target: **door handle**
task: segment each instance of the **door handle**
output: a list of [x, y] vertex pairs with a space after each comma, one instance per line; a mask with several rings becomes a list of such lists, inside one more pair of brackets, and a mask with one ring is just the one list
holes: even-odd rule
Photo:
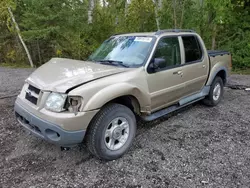
[[203, 68], [206, 68], [206, 65], [202, 65]]
[[182, 77], [183, 73], [182, 71], [175, 71], [177, 72], [173, 72], [173, 74], [181, 75]]

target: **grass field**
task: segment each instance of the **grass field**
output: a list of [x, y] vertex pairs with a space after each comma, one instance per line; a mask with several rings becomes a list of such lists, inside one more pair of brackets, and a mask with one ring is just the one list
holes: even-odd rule
[[0, 63], [1, 68], [2, 67], [15, 68], [30, 68], [30, 66], [27, 62], [26, 64], [24, 63]]

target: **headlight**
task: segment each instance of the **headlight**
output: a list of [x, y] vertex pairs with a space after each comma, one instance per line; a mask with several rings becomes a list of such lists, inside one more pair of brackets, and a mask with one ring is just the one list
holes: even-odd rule
[[56, 112], [60, 112], [64, 110], [64, 108], [63, 108], [65, 103], [66, 97], [67, 99], [67, 94], [53, 93], [51, 93], [47, 99], [46, 103], [45, 104], [45, 108], [48, 110]]

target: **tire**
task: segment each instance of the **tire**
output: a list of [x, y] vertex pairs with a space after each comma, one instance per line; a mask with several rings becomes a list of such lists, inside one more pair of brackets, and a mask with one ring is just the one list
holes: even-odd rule
[[208, 96], [203, 100], [203, 103], [208, 106], [214, 106], [218, 105], [222, 98], [224, 91], [224, 85], [221, 77], [215, 77], [214, 81], [213, 81], [211, 86], [210, 89]]
[[136, 133], [136, 119], [134, 114], [128, 107], [118, 104], [112, 103], [103, 107], [99, 112], [94, 118], [90, 124], [88, 130], [86, 138], [86, 143], [88, 148], [90, 152], [98, 158], [104, 160], [111, 161], [109, 160], [114, 160], [119, 158], [126, 153], [131, 146]]

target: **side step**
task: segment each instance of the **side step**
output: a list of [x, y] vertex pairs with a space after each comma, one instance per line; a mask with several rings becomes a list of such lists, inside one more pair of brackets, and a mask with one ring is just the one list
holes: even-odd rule
[[166, 115], [177, 110], [189, 105], [196, 102], [201, 100], [205, 98], [206, 95], [208, 95], [210, 88], [211, 87], [207, 86], [203, 88], [201, 92], [190, 96], [180, 100], [178, 104], [174, 105], [158, 111], [148, 116], [142, 116], [142, 119], [145, 121], [152, 121], [156, 119]]
[[202, 97], [200, 98], [190, 102], [183, 105], [174, 105], [169, 107], [156, 112], [148, 116], [142, 116], [142, 119], [145, 121], [152, 121], [159, 118], [164, 116], [168, 114], [184, 107], [196, 102], [201, 100], [205, 98], [206, 97]]

